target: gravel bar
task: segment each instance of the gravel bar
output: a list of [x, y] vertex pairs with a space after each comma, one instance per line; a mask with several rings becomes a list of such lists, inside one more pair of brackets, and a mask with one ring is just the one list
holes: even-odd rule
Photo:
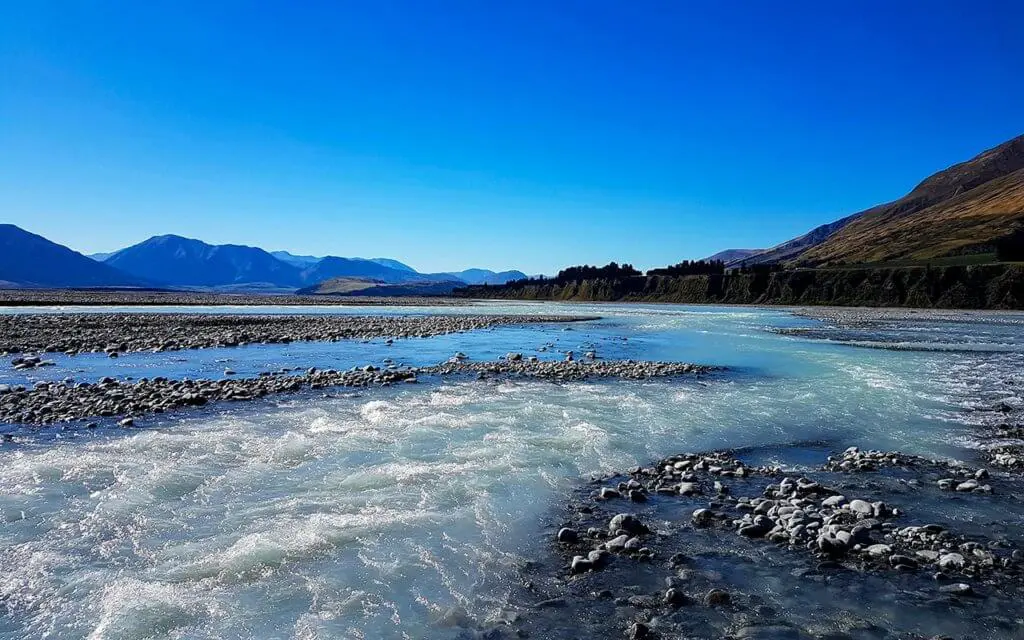
[[85, 313], [81, 314], [24, 314], [0, 315], [0, 353], [61, 352], [71, 355], [84, 352], [106, 352], [115, 358], [118, 353], [141, 352], [157, 352], [197, 348], [238, 346], [249, 344], [289, 343], [295, 341], [331, 341], [355, 339], [427, 337], [482, 329], [502, 325], [575, 322], [598, 319], [593, 316], [527, 315], [449, 315], [403, 316], [167, 314], [130, 313]]
[[478, 377], [499, 376], [525, 377], [556, 381], [578, 381], [596, 378], [612, 378], [632, 380], [708, 373], [718, 368], [698, 364], [625, 360], [617, 361], [592, 360], [540, 361], [533, 359], [525, 360], [506, 356], [505, 360], [493, 362], [450, 362], [434, 367], [435, 371], [442, 374], [465, 373], [476, 373]]
[[122, 380], [106, 377], [96, 383], [65, 381], [36, 383], [33, 387], [0, 385], [0, 423], [38, 425], [108, 418], [121, 418], [122, 426], [131, 426], [134, 418], [147, 414], [205, 405], [212, 402], [250, 400], [276, 394], [331, 387], [374, 387], [417, 382], [419, 375], [446, 375], [475, 372], [502, 375], [518, 375], [554, 381], [577, 381], [592, 378], [612, 378], [634, 379], [677, 376], [707, 371], [711, 368], [690, 364], [628, 361], [586, 362], [536, 362], [508, 363], [503, 361], [471, 364], [446, 364], [430, 367], [381, 369], [370, 365], [346, 371], [310, 369], [301, 374], [265, 373], [257, 377], [214, 380], [171, 380], [162, 377], [134, 380]]

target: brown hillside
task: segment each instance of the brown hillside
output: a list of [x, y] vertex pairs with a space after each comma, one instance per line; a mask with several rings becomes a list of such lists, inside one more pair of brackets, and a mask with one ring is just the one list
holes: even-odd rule
[[870, 263], [897, 260], [923, 260], [965, 252], [990, 250], [993, 242], [1024, 225], [1024, 136], [1020, 136], [965, 162], [953, 166], [930, 177], [901, 199], [866, 211], [821, 243], [800, 255], [796, 263], [807, 265]]

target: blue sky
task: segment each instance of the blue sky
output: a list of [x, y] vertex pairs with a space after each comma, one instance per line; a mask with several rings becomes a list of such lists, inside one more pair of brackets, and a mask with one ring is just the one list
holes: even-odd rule
[[646, 268], [704, 256], [723, 248], [769, 246], [848, 213], [900, 196], [926, 175], [1024, 132], [1023, 9], [1015, 2], [783, 2], [575, 1], [171, 2], [4, 2], [0, 38], [0, 218], [85, 252], [113, 250], [163, 232], [303, 253], [395, 257], [426, 271], [477, 266], [548, 273], [570, 264], [627, 261]]

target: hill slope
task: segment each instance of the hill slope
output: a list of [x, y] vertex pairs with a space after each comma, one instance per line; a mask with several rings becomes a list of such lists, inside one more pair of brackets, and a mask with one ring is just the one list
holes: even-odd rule
[[900, 200], [867, 211], [824, 242], [799, 257], [802, 264], [856, 263], [898, 260], [925, 260], [958, 253], [991, 251], [995, 241], [1024, 226], [1024, 135], [928, 178]]
[[747, 259], [751, 258], [764, 252], [764, 249], [727, 249], [714, 254], [703, 259], [705, 261], [721, 261], [727, 264], [743, 262]]
[[744, 260], [742, 264], [771, 264], [788, 262], [799, 257], [805, 252], [824, 242], [833, 235], [860, 216], [862, 212], [819, 226], [804, 234]]
[[113, 267], [94, 260], [63, 246], [9, 224], [0, 224], [0, 284], [7, 286], [32, 287], [92, 287], [145, 286], [145, 282]]
[[219, 286], [249, 284], [267, 284], [279, 287], [298, 287], [302, 282], [299, 269], [277, 259], [262, 249], [237, 245], [210, 245], [201, 241], [173, 235], [154, 236], [143, 242], [121, 250], [108, 257], [104, 263], [145, 279], [174, 285], [189, 286]]
[[966, 161], [932, 175], [898, 200], [873, 207], [818, 227], [803, 235], [743, 260], [745, 264], [789, 263], [804, 266], [885, 262], [896, 260], [919, 261], [960, 253], [991, 251], [995, 241], [1009, 235], [1024, 225], [1024, 208], [1021, 203], [1024, 186], [1024, 136], [1019, 136]]

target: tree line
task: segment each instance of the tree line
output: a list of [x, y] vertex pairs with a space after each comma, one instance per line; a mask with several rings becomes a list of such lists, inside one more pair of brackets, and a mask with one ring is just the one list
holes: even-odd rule
[[[602, 267], [587, 265], [572, 266], [561, 270], [554, 277], [530, 277], [508, 282], [506, 286], [515, 287], [527, 285], [564, 284], [585, 280], [612, 279], [626, 279], [646, 275], [628, 263], [621, 264], [613, 261]], [[765, 274], [783, 270], [781, 265], [771, 264], [744, 265], [736, 268], [727, 268], [724, 262], [720, 260], [707, 261], [703, 260], [685, 261], [666, 267], [651, 269], [646, 272], [647, 276], [664, 276], [723, 275], [727, 273], [757, 274], [761, 273]]]

